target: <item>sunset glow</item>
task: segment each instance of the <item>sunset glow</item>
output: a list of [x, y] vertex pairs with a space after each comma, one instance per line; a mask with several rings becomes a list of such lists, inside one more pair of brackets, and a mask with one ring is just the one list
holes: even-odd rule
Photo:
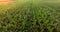
[[6, 5], [12, 2], [10, 1], [12, 0], [0, 0], [0, 4], [5, 5]]

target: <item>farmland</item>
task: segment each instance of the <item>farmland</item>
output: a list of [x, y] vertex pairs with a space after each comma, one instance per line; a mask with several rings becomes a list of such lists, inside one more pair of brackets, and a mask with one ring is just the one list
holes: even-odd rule
[[[41, 1], [37, 0], [39, 1], [36, 0], [32, 1], [25, 0], [27, 1], [21, 0], [22, 1], [18, 0], [19, 1], [15, 0], [17, 1], [13, 3], [6, 6], [7, 5], [3, 6], [5, 5], [0, 5], [0, 32], [60, 32], [60, 3], [53, 2], [53, 3]], [[47, 1], [48, 0], [46, 0], [46, 1]]]

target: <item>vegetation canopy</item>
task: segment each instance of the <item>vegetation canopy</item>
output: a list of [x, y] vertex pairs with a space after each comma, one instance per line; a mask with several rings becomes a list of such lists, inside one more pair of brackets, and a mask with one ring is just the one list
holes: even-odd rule
[[60, 0], [0, 0], [0, 32], [60, 32]]

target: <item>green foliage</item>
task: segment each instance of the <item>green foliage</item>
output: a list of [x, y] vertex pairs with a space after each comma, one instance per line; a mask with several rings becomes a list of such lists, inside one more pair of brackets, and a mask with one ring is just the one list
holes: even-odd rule
[[[5, 14], [0, 14], [0, 32], [60, 32], [60, 10], [57, 10], [60, 9], [59, 7], [60, 7], [60, 6], [59, 6], [55, 4], [54, 6], [53, 4], [48, 4], [48, 3], [40, 3], [40, 2], [34, 2], [34, 3], [33, 2], [30, 2], [29, 1], [24, 3], [22, 2], [23, 4], [20, 5], [20, 4], [17, 4], [17, 3], [14, 4], [13, 5], [10, 5], [8, 7], [4, 9], [2, 8], [3, 10], [2, 11], [4, 12], [6, 10], [8, 11]], [[36, 4], [35, 3], [36, 3]], [[38, 4], [37, 3], [38, 3]], [[16, 4], [17, 4], [17, 5]], [[56, 5], [56, 6], [55, 6]], [[4, 10], [4, 11], [3, 11]]]

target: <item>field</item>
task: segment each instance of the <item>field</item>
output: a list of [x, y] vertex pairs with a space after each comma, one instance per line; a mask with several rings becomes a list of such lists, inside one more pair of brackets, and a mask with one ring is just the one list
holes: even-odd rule
[[60, 3], [55, 3], [57, 2], [51, 3], [49, 1], [49, 3], [42, 1], [38, 1], [40, 0], [36, 1], [35, 0], [33, 1], [27, 1], [29, 0], [23, 1], [25, 0], [18, 1], [16, 0], [16, 2], [6, 6], [2, 5], [4, 6], [0, 5], [0, 32], [60, 32]]

